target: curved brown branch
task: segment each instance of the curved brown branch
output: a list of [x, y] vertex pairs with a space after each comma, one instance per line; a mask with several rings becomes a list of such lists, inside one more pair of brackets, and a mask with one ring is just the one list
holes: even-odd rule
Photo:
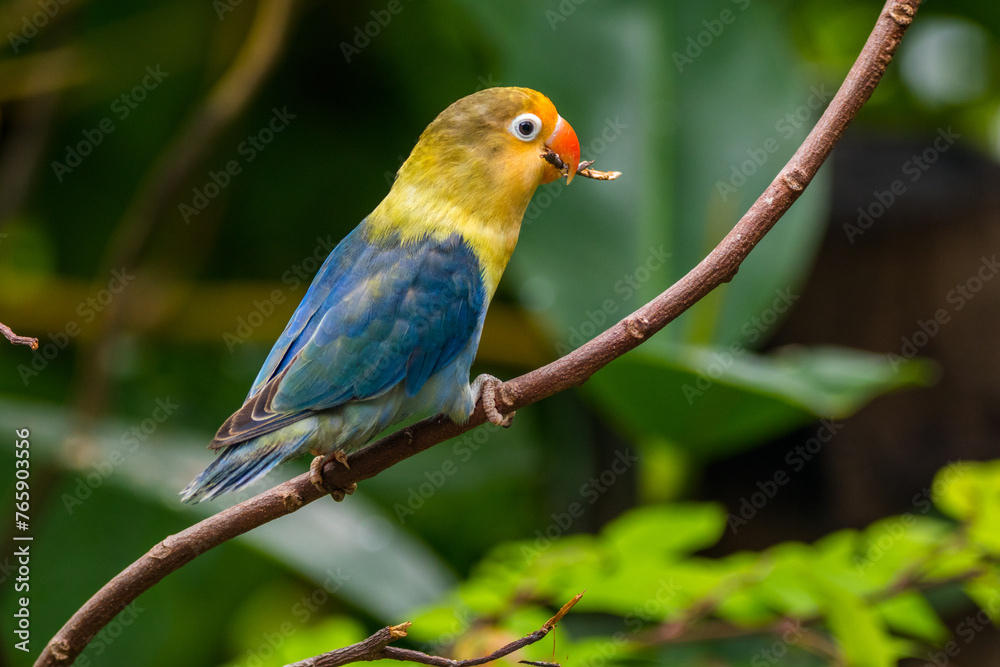
[[579, 593], [568, 602], [538, 630], [508, 644], [485, 656], [473, 659], [459, 660], [430, 655], [419, 651], [388, 646], [391, 642], [406, 636], [411, 623], [407, 622], [400, 625], [383, 628], [364, 641], [285, 666], [286, 667], [335, 667], [354, 662], [384, 659], [412, 662], [440, 667], [473, 667], [494, 661], [541, 640], [560, 622], [565, 615], [582, 597], [584, 593]]
[[[861, 106], [869, 99], [920, 5], [921, 0], [888, 0], [869, 38], [843, 84], [809, 136], [761, 196], [709, 256], [665, 292], [583, 346], [552, 363], [502, 384], [498, 389], [499, 407], [503, 412], [518, 409], [586, 381], [597, 370], [642, 343], [722, 283], [731, 280], [746, 257], [807, 187]], [[69, 665], [99, 630], [142, 592], [201, 553], [229, 539], [296, 510], [321, 496], [306, 473], [165, 539], [97, 592], [66, 624], [47, 645], [35, 666]], [[323, 472], [327, 488], [346, 488], [436, 444], [483, 424], [486, 420], [481, 402], [466, 424], [456, 424], [440, 416], [427, 419], [395, 433], [350, 456], [350, 470], [338, 464], [328, 463]]]

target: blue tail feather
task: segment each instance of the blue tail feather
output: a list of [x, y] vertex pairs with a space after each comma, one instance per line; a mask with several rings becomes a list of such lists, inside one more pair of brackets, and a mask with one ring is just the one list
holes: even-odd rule
[[261, 440], [274, 440], [272, 433], [268, 435], [228, 447], [196, 478], [180, 493], [182, 501], [188, 503], [196, 503], [211, 499], [222, 493], [239, 490], [255, 482], [267, 474], [272, 469], [288, 459], [296, 458], [302, 454], [301, 446], [306, 438], [293, 438], [288, 441], [262, 444]]

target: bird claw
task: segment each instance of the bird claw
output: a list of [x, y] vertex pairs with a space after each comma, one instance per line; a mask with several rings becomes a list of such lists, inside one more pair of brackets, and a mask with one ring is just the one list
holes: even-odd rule
[[322, 469], [328, 460], [333, 459], [341, 463], [349, 469], [347, 462], [347, 454], [342, 450], [338, 450], [327, 456], [321, 455], [314, 458], [310, 465], [310, 482], [319, 490], [325, 494], [330, 494], [336, 502], [340, 502], [344, 499], [346, 495], [351, 495], [357, 490], [357, 483], [352, 483], [349, 487], [330, 489], [326, 486], [322, 476]]
[[333, 489], [330, 493], [335, 502], [342, 502], [347, 495], [352, 495], [357, 489], [357, 483], [352, 483], [349, 487], [343, 488]]
[[350, 466], [348, 460], [346, 452], [342, 449], [339, 449], [332, 453], [332, 458], [336, 460], [342, 464], [346, 469], [350, 470]]
[[329, 493], [329, 492], [324, 483], [322, 476], [322, 468], [328, 458], [325, 456], [316, 456], [310, 464], [310, 482], [319, 490], [325, 493]]
[[517, 411], [512, 411], [506, 415], [501, 414], [496, 406], [496, 388], [504, 383], [493, 375], [483, 374], [476, 378], [473, 384], [473, 388], [482, 402], [485, 413], [488, 419], [492, 424], [506, 428], [510, 426]]

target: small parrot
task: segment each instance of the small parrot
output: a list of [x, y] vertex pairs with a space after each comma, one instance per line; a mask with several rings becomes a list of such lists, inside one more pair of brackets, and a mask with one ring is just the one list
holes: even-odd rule
[[[580, 165], [580, 146], [575, 132], [543, 94], [526, 88], [501, 87], [483, 90], [456, 101], [432, 120], [399, 170], [388, 195], [329, 255], [262, 366], [242, 407], [223, 423], [209, 447], [220, 455], [180, 493], [184, 502], [199, 502], [249, 485], [283, 462], [313, 453], [312, 482], [322, 489], [321, 467], [331, 456], [346, 465], [346, 454], [363, 448], [377, 433], [410, 416], [443, 413], [460, 424], [468, 419], [481, 395], [491, 399], [496, 378], [483, 374], [470, 384], [469, 377], [488, 307], [518, 239], [522, 218], [536, 187], [565, 175], [569, 183]], [[491, 422], [506, 424], [492, 400], [483, 400]]]

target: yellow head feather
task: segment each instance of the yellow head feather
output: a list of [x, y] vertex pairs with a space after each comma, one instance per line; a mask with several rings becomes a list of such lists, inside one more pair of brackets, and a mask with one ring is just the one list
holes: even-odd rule
[[[410, 156], [401, 167], [389, 194], [368, 218], [369, 235], [373, 242], [396, 234], [403, 242], [428, 236], [444, 238], [457, 233], [464, 237], [481, 262], [487, 293], [491, 298], [516, 244], [522, 218], [530, 199], [538, 185], [558, 177], [560, 173], [541, 157], [554, 134], [572, 134], [572, 142], [563, 136], [565, 143], [575, 145], [575, 155], [567, 158], [579, 161], [579, 146], [571, 128], [559, 116], [550, 100], [540, 93], [526, 88], [490, 88], [460, 99], [446, 109], [425, 129]], [[541, 123], [540, 131], [530, 141], [517, 136], [510, 124], [524, 113], [534, 114]]]

